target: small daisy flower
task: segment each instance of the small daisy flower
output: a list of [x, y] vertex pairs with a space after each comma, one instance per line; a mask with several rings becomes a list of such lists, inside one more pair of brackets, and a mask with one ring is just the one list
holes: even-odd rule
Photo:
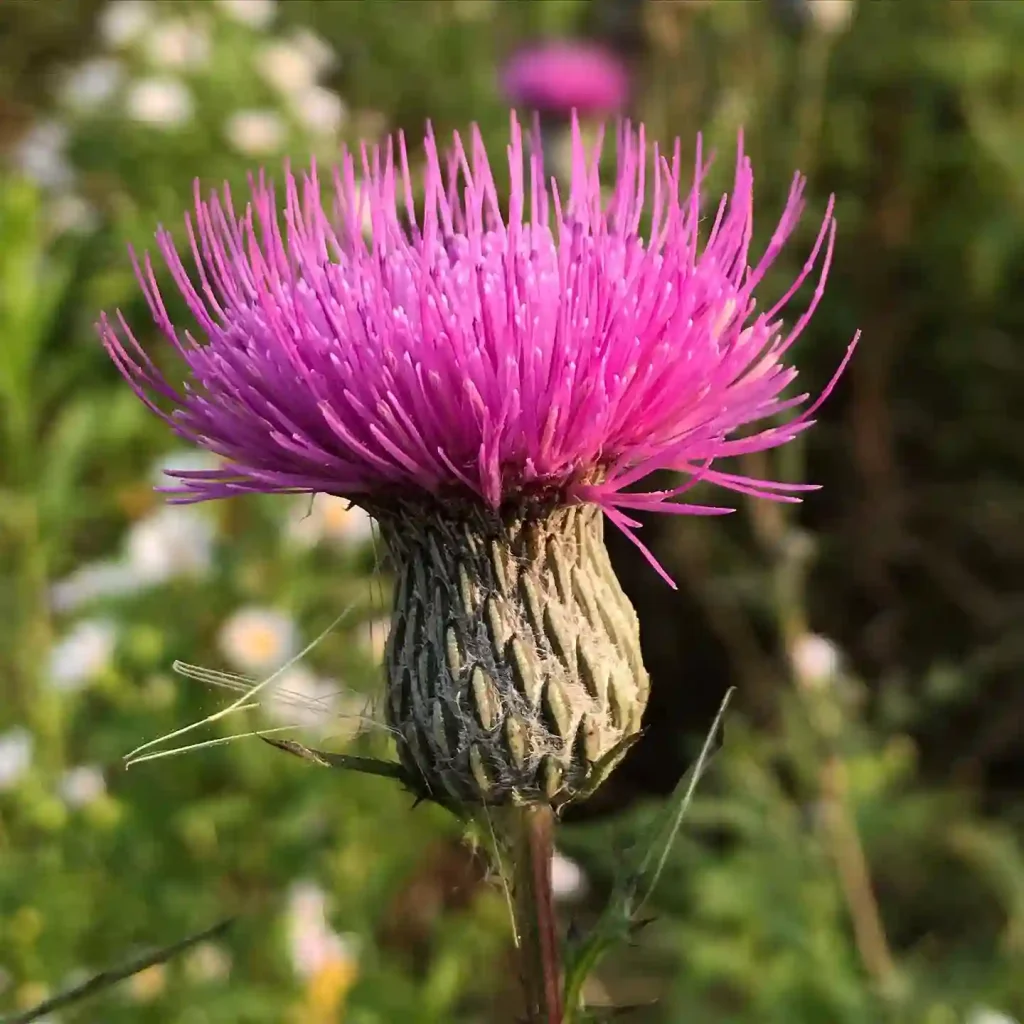
[[352, 939], [334, 932], [329, 926], [326, 916], [326, 896], [319, 887], [311, 883], [300, 883], [292, 889], [289, 902], [288, 917], [289, 942], [293, 969], [300, 978], [311, 979], [339, 963], [355, 966], [358, 959], [355, 945]]
[[232, 114], [225, 123], [224, 134], [228, 141], [238, 152], [248, 156], [264, 156], [282, 151], [288, 136], [288, 128], [280, 114], [272, 110], [243, 110]]
[[89, 619], [75, 624], [50, 650], [48, 676], [51, 685], [57, 690], [66, 693], [77, 691], [107, 670], [112, 661], [117, 641], [117, 626], [107, 619]]
[[335, 680], [322, 678], [304, 665], [294, 665], [281, 674], [265, 693], [265, 710], [269, 718], [280, 724], [291, 724], [310, 727], [325, 727], [339, 715], [341, 689]]
[[126, 538], [126, 565], [142, 585], [157, 586], [179, 578], [203, 578], [211, 567], [217, 528], [209, 517], [194, 509], [170, 506], [161, 508], [133, 524]]
[[162, 21], [153, 27], [146, 37], [144, 52], [152, 65], [160, 69], [185, 70], [195, 70], [206, 66], [209, 62], [211, 51], [211, 40], [209, 34], [198, 21], [175, 18]]
[[13, 154], [13, 163], [23, 174], [44, 188], [56, 190], [69, 188], [74, 179], [74, 171], [67, 158], [67, 147], [70, 135], [68, 126], [59, 121], [49, 120], [34, 124], [15, 146]]
[[293, 97], [292, 106], [296, 118], [305, 129], [317, 136], [332, 136], [339, 132], [345, 121], [347, 112], [344, 102], [338, 94], [321, 86], [313, 86], [298, 93]]
[[101, 40], [109, 46], [116, 48], [129, 46], [140, 38], [153, 21], [155, 4], [146, 0], [113, 0], [101, 8], [99, 19], [99, 31]]
[[967, 1018], [966, 1024], [1018, 1024], [1018, 1020], [1001, 1011], [986, 1007], [980, 1007], [970, 1012]]
[[573, 860], [555, 851], [552, 860], [551, 870], [552, 878], [552, 892], [556, 899], [564, 901], [570, 901], [579, 898], [586, 893], [588, 886], [586, 877], [581, 867]]
[[230, 617], [221, 628], [218, 639], [220, 650], [227, 661], [237, 670], [253, 676], [261, 676], [274, 672], [295, 656], [299, 649], [299, 634], [294, 621], [285, 614], [269, 608], [249, 607], [240, 610]]
[[123, 64], [115, 58], [101, 57], [85, 61], [69, 71], [61, 84], [60, 96], [63, 103], [68, 109], [78, 113], [95, 113], [114, 98], [124, 81], [125, 74]]
[[21, 727], [15, 727], [0, 734], [0, 791], [13, 789], [28, 771], [31, 765], [34, 751], [34, 738], [29, 731]]
[[308, 28], [301, 28], [294, 32], [290, 37], [291, 44], [306, 56], [319, 75], [331, 69], [336, 64], [337, 56], [331, 44]]
[[145, 586], [145, 582], [133, 566], [122, 560], [102, 560], [84, 565], [53, 585], [50, 592], [51, 606], [56, 612], [65, 613], [74, 611], [102, 599], [123, 597], [136, 593]]
[[327, 897], [322, 888], [314, 882], [297, 882], [289, 892], [287, 913], [290, 925], [301, 928], [324, 924], [326, 920]]
[[100, 215], [96, 207], [83, 197], [73, 192], [65, 192], [54, 197], [46, 209], [46, 216], [49, 227], [57, 234], [67, 234], [84, 235], [96, 230], [100, 223]]
[[310, 547], [325, 541], [340, 548], [354, 548], [370, 542], [374, 534], [374, 519], [364, 510], [345, 499], [333, 495], [321, 494], [312, 499], [304, 498], [296, 502], [286, 528], [288, 538], [301, 547]]
[[319, 68], [315, 59], [307, 50], [292, 41], [283, 40], [267, 45], [258, 57], [257, 69], [266, 82], [286, 97], [301, 94], [316, 85], [319, 72]]
[[805, 633], [794, 640], [790, 653], [790, 659], [794, 675], [799, 684], [809, 689], [818, 689], [826, 687], [835, 679], [841, 665], [841, 656], [837, 647], [828, 639], [817, 634]]
[[156, 128], [172, 128], [180, 126], [191, 119], [194, 107], [192, 95], [187, 86], [178, 79], [170, 77], [155, 77], [138, 80], [128, 88], [125, 98], [125, 109], [131, 119]]
[[276, 0], [215, 0], [218, 7], [230, 18], [253, 29], [262, 29], [268, 27], [276, 15]]
[[99, 767], [92, 765], [81, 765], [73, 768], [66, 772], [59, 781], [58, 788], [61, 797], [71, 808], [84, 808], [105, 796], [106, 788], [104, 774]]

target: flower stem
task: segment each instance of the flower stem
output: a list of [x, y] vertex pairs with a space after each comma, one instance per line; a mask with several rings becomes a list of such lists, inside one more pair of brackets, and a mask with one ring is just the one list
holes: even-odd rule
[[563, 1024], [561, 960], [552, 888], [551, 866], [554, 849], [554, 814], [549, 805], [528, 805], [514, 810], [512, 825], [512, 862], [511, 871], [515, 905], [515, 919], [521, 963], [521, 974], [526, 1006], [526, 1020], [533, 1024]]

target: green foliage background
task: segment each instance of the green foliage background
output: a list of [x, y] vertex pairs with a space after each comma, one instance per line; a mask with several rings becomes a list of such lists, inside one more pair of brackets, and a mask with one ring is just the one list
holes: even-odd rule
[[[1024, 699], [1021, 393], [1024, 380], [1024, 6], [1011, 0], [860, 0], [849, 24], [828, 24], [805, 3], [651, 0], [632, 9], [644, 45], [634, 52], [637, 115], [656, 139], [682, 138], [684, 155], [698, 130], [720, 155], [714, 182], [724, 181], [740, 124], [755, 163], [762, 238], [797, 167], [810, 177], [807, 225], [767, 283], [778, 290], [799, 267], [829, 193], [836, 193], [840, 238], [825, 300], [796, 355], [810, 384], [824, 384], [856, 328], [865, 336], [850, 371], [805, 442], [744, 470], [824, 482], [799, 512], [760, 504], [729, 521], [651, 523], [656, 550], [681, 587], [676, 597], [626, 548], [614, 552], [640, 613], [656, 690], [650, 735], [608, 788], [605, 817], [564, 826], [560, 846], [587, 870], [591, 892], [564, 910], [580, 930], [594, 919], [622, 861], [698, 744], [726, 684], [740, 688], [725, 737], [651, 908], [657, 918], [598, 973], [588, 994], [595, 1005], [638, 1005], [626, 1018], [650, 1022], [804, 1024], [993, 1024], [1024, 1015]], [[120, 307], [145, 342], [147, 316], [124, 246], [148, 246], [158, 221], [178, 231], [196, 177], [244, 189], [246, 171], [400, 128], [416, 139], [428, 118], [442, 134], [475, 120], [500, 154], [509, 118], [496, 70], [515, 43], [541, 36], [623, 32], [605, 0], [288, 0], [268, 26], [244, 24], [214, 0], [145, 2], [152, 34], [179, 18], [205, 27], [211, 52], [192, 66], [155, 71], [143, 41], [112, 46], [103, 2], [0, 4], [0, 441], [0, 746], [19, 728], [33, 738], [30, 762], [0, 789], [0, 1013], [25, 1007], [87, 974], [236, 914], [213, 971], [193, 956], [58, 1014], [65, 1022], [512, 1021], [508, 924], [503, 896], [451, 821], [379, 780], [318, 769], [249, 739], [123, 770], [128, 750], [225, 706], [225, 695], [171, 674], [174, 659], [228, 669], [217, 635], [238, 608], [271, 606], [296, 624], [304, 645], [346, 613], [305, 662], [371, 701], [380, 683], [367, 631], [388, 603], [372, 545], [354, 539], [297, 548], [287, 531], [301, 509], [284, 499], [241, 499], [202, 512], [214, 541], [200, 569], [62, 611], [52, 587], [83, 567], [114, 558], [156, 508], [153, 466], [179, 450], [113, 371], [92, 330], [98, 310]], [[315, 132], [262, 73], [268, 44], [312, 30], [334, 51], [319, 80], [347, 105], [339, 129]], [[318, 882], [346, 953], [304, 975], [289, 942], [293, 885]], [[70, 692], [55, 685], [55, 651], [81, 620], [113, 626], [117, 644], [84, 685]], [[154, 73], [186, 82], [195, 106], [182, 125], [148, 126], [124, 114], [124, 90]], [[274, 110], [285, 125], [277, 146], [257, 157], [232, 144], [224, 126], [235, 112]], [[63, 85], [71, 68], [109, 56], [121, 67], [116, 92], [91, 108]], [[794, 671], [811, 630], [828, 635], [843, 655], [826, 680]], [[60, 140], [48, 159], [66, 171], [39, 184], [18, 171], [41, 124]], [[78, 804], [60, 793], [66, 771], [82, 764], [102, 769], [106, 792]], [[387, 755], [386, 739], [369, 729], [347, 748]], [[218, 722], [211, 735], [230, 736], [261, 720], [255, 715]]]

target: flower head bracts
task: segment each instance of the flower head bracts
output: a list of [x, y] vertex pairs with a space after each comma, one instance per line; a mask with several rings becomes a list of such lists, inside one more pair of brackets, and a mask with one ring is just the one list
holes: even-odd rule
[[[177, 330], [166, 313], [148, 256], [137, 271], [154, 319], [186, 364], [185, 383], [178, 389], [152, 363], [121, 316], [100, 323], [105, 346], [136, 392], [181, 435], [224, 458], [223, 469], [179, 472], [178, 500], [196, 501], [251, 491], [326, 492], [374, 502], [427, 495], [477, 500], [493, 508], [531, 496], [596, 503], [619, 526], [632, 534], [631, 509], [711, 514], [730, 510], [678, 503], [677, 497], [697, 479], [761, 497], [790, 501], [803, 486], [752, 480], [711, 468], [715, 459], [777, 447], [807, 427], [853, 351], [818, 400], [780, 425], [777, 416], [802, 408], [808, 396], [782, 397], [798, 373], [782, 361], [820, 301], [836, 234], [831, 204], [803, 272], [778, 304], [755, 316], [754, 290], [798, 222], [804, 182], [796, 176], [780, 222], [762, 258], [750, 266], [754, 178], [741, 146], [731, 196], [723, 198], [703, 246], [698, 238], [702, 165], [699, 148], [693, 189], [682, 197], [679, 142], [670, 161], [654, 148], [651, 229], [640, 235], [648, 172], [644, 128], [619, 132], [619, 168], [612, 199], [601, 196], [597, 152], [588, 154], [574, 124], [572, 175], [567, 197], [545, 179], [536, 157], [528, 157], [514, 118], [508, 156], [511, 186], [505, 213], [478, 131], [443, 162], [432, 134], [427, 136], [423, 210], [417, 215], [404, 142], [360, 155], [345, 154], [333, 174], [333, 214], [326, 214], [316, 166], [300, 178], [286, 172], [283, 212], [263, 175], [251, 182], [252, 202], [237, 216], [228, 192], [197, 203], [188, 229], [195, 271], [190, 276], [164, 229], [157, 244], [205, 339]], [[810, 305], [786, 333], [778, 316], [783, 307], [819, 263], [818, 284]], [[685, 487], [656, 493], [627, 490], [657, 468], [689, 474]], [[740, 435], [741, 427], [770, 419], [774, 425]]]

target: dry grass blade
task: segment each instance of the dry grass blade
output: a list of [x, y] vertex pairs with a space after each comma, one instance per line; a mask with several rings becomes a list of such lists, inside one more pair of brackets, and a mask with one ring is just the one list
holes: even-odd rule
[[30, 1024], [48, 1015], [96, 994], [153, 966], [167, 962], [200, 942], [217, 937], [229, 929], [234, 922], [235, 918], [228, 918], [211, 927], [177, 942], [137, 958], [119, 967], [104, 971], [91, 977], [84, 982], [39, 1004], [24, 1012], [2, 1018], [1, 1024]]
[[278, 729], [263, 730], [150, 753], [145, 752], [219, 721], [237, 712], [259, 708], [260, 701], [253, 699], [289, 670], [312, 650], [343, 621], [352, 607], [346, 609], [317, 637], [301, 651], [264, 680], [253, 684], [244, 677], [175, 662], [174, 667], [180, 674], [208, 682], [210, 678], [216, 678], [228, 688], [241, 692], [241, 696], [228, 706], [200, 720], [147, 742], [132, 750], [125, 758], [126, 768], [136, 764], [210, 746], [218, 745], [238, 739], [267, 732], [282, 731]]

